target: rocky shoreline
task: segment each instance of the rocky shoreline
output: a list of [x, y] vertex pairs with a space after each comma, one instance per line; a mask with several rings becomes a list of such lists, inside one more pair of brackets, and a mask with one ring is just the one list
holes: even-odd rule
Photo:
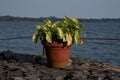
[[51, 68], [47, 66], [47, 61], [41, 56], [36, 55], [32, 55], [17, 53], [10, 51], [1, 51], [0, 54], [0, 80], [120, 80], [120, 67], [118, 66], [113, 66], [105, 64], [98, 62], [92, 61], [85, 59], [74, 57], [70, 58], [73, 60], [73, 64], [65, 68], [58, 69], [54, 68]]

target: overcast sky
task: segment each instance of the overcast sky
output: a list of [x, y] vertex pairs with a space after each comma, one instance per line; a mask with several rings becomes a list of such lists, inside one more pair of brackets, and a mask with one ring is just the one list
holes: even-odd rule
[[45, 17], [54, 16], [60, 18], [61, 18], [66, 15], [66, 16], [70, 17], [85, 18], [120, 18], [120, 0], [0, 0], [0, 16], [11, 15], [11, 16], [28, 17]]

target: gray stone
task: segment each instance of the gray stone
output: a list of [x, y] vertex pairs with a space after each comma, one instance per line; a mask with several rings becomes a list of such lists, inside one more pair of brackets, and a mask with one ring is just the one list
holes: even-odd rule
[[16, 70], [14, 71], [10, 71], [8, 72], [8, 76], [23, 76], [23, 72], [20, 70]]
[[42, 78], [42, 80], [54, 80], [53, 75], [44, 75]]
[[86, 79], [87, 78], [87, 74], [86, 76], [83, 72], [77, 71], [72, 74], [73, 75], [73, 79]]
[[120, 76], [111, 76], [111, 79], [114, 80], [120, 80]]
[[41, 79], [34, 77], [25, 77], [24, 80], [41, 80]]
[[[73, 62], [73, 64], [65, 68], [61, 69], [50, 68], [44, 64], [42, 63], [48, 62], [40, 56], [31, 55], [17, 54], [11, 51], [5, 51], [1, 53], [0, 54], [0, 80], [33, 80], [120, 80], [120, 67], [118, 66], [117, 68], [112, 66], [103, 64], [104, 63], [99, 63], [94, 61], [86, 60], [88, 59], [79, 58], [73, 57], [75, 58], [71, 58]], [[107, 68], [110, 67], [109, 69]], [[37, 62], [36, 60], [37, 58]], [[9, 61], [10, 60], [12, 61]]]
[[12, 76], [13, 80], [24, 80], [23, 77], [13, 77]]
[[56, 76], [54, 80], [64, 80], [64, 76], [60, 75], [62, 76]]

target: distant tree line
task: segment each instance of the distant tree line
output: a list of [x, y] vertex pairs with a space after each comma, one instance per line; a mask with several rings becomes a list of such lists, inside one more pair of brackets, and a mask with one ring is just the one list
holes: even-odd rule
[[58, 20], [59, 19], [59, 20], [63, 18], [58, 18], [57, 18], [53, 16], [47, 17], [34, 18], [26, 17], [20, 17], [8, 16], [0, 16], [0, 21], [35, 21], [35, 22], [39, 21], [43, 21], [45, 19], [50, 19], [54, 21]]
[[[0, 16], [0, 21], [30, 21], [39, 22], [44, 20], [45, 19], [49, 19], [54, 21], [61, 20], [64, 18], [57, 18], [53, 16], [47, 17], [33, 18], [25, 17], [21, 17], [7, 16]], [[106, 22], [110, 21], [114, 22], [112, 21], [119, 22], [120, 22], [120, 18], [109, 18], [95, 19], [80, 19], [80, 18], [78, 19], [82, 22], [100, 22], [105, 21], [103, 22], [107, 21]]]

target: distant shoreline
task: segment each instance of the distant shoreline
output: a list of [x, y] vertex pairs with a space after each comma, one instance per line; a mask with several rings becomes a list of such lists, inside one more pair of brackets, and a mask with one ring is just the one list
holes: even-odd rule
[[[58, 18], [53, 16], [47, 17], [34, 18], [26, 17], [21, 17], [7, 16], [0, 16], [0, 21], [12, 21], [16, 22], [21, 21], [26, 21], [39, 22], [44, 20], [45, 19], [49, 19], [55, 21], [64, 19], [62, 18]], [[79, 18], [79, 21], [84, 22], [120, 22], [120, 18], [106, 18], [96, 19], [90, 18], [92, 19], [85, 19], [81, 18], [83, 19]]]

